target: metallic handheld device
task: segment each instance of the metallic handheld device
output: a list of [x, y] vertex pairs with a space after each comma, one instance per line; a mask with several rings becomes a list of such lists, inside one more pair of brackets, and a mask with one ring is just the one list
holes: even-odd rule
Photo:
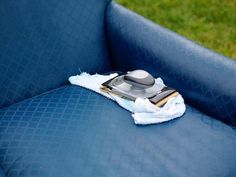
[[135, 71], [127, 72], [129, 73], [119, 75], [109, 80], [102, 84], [101, 88], [103, 91], [110, 92], [117, 95], [131, 100], [135, 100], [137, 98], [148, 98], [152, 103], [158, 105], [156, 106], [161, 106], [167, 102], [169, 98], [179, 95], [177, 91], [164, 85], [160, 83], [155, 82], [155, 80], [153, 76], [147, 72], [143, 70], [133, 70]]

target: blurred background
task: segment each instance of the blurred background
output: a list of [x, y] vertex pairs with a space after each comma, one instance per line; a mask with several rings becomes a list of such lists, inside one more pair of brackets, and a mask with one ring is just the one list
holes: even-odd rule
[[236, 0], [116, 0], [116, 2], [136, 12], [153, 21], [178, 33], [206, 47], [216, 51], [231, 58], [236, 59]]

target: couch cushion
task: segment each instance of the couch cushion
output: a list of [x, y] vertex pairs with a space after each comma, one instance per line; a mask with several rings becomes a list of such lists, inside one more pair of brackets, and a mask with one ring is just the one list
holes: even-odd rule
[[175, 176], [204, 177], [215, 176], [236, 176], [236, 133], [232, 128], [216, 120], [206, 116], [194, 109], [188, 106], [187, 111], [183, 117], [166, 123], [150, 126], [135, 126], [129, 112], [121, 108], [112, 101], [90, 91], [74, 86], [66, 86], [13, 105], [7, 108], [0, 110], [0, 163], [8, 177], [43, 177], [76, 177], [80, 176], [87, 177], [109, 177], [128, 176], [132, 177]]
[[0, 108], [11, 104], [18, 101], [49, 90], [65, 84], [69, 76], [76, 74], [80, 71], [86, 71], [91, 73], [100, 72], [105, 72], [111, 69], [109, 64], [104, 31], [104, 14], [106, 7], [110, 0], [39, 0], [35, 1], [23, 0], [1, 0], [0, 3], [0, 76]]

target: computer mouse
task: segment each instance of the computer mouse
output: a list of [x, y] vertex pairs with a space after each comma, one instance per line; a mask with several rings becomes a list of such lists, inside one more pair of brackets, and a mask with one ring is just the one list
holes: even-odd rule
[[144, 88], [152, 87], [155, 83], [155, 79], [154, 78], [151, 74], [146, 71], [142, 70], [136, 70], [129, 72], [125, 75], [124, 76], [124, 81], [129, 84], [135, 87], [139, 87]]

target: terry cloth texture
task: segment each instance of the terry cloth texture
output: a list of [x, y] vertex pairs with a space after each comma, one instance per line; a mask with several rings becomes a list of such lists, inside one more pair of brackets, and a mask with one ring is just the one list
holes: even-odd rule
[[[165, 122], [182, 116], [186, 109], [186, 105], [185, 107], [184, 101], [181, 95], [179, 95], [173, 98], [169, 99], [167, 103], [162, 107], [160, 108], [152, 104], [148, 99], [144, 99], [138, 98], [134, 101], [128, 100], [111, 93], [107, 93], [100, 90], [100, 88], [101, 84], [112, 78], [113, 78], [119, 74], [115, 73], [108, 75], [103, 75], [97, 74], [91, 75], [87, 73], [80, 73], [82, 74], [76, 76], [72, 76], [69, 78], [69, 82], [74, 85], [77, 85], [94, 91], [104, 96], [117, 102], [120, 106], [129, 111], [132, 112], [132, 116], [134, 120], [135, 124], [143, 125], [154, 124]], [[156, 78], [158, 79], [155, 79], [156, 84], [164, 84], [161, 78]]]

